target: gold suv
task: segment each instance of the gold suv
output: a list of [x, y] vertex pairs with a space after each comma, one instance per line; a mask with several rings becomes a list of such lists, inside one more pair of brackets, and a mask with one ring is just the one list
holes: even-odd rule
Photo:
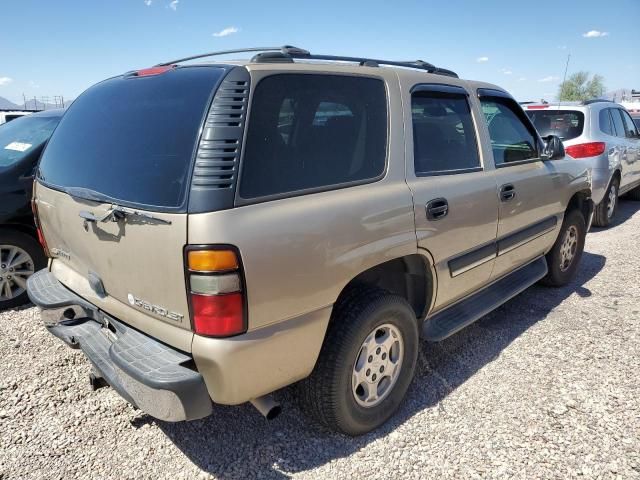
[[296, 381], [303, 408], [325, 426], [356, 436], [383, 424], [396, 410], [411, 383], [421, 342], [441, 341], [538, 281], [564, 286], [577, 270], [593, 209], [588, 172], [581, 163], [566, 159], [558, 137], [540, 138], [527, 116], [509, 94], [495, 85], [459, 79], [455, 73], [422, 61], [404, 62], [311, 54], [295, 47], [264, 50], [244, 62], [193, 63], [200, 55], [126, 73], [92, 86], [73, 103], [49, 141], [38, 168], [33, 205], [50, 264], [30, 278], [28, 291], [50, 332], [74, 348], [81, 348], [94, 367], [93, 387], [109, 384], [131, 403], [159, 419], [174, 421], [197, 419], [211, 414], [212, 403], [237, 404], [250, 401], [269, 419], [281, 410], [269, 394]]

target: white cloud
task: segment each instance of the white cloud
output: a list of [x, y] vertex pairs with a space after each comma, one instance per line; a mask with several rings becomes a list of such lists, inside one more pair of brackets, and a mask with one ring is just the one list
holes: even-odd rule
[[179, 0], [172, 0], [169, 4], [169, 8], [176, 12], [177, 9], [177, 5], [178, 7]]
[[479, 63], [484, 63], [489, 61], [489, 57], [485, 56], [480, 56], [482, 57], [479, 57], [475, 60]]
[[40, 87], [41, 86], [34, 81], [32, 80], [31, 79], [28, 83], [31, 88], [35, 89], [39, 89]]
[[546, 76], [546, 77], [539, 79], [538, 82], [548, 82], [557, 81], [558, 79], [558, 77], [552, 76]]
[[509, 68], [502, 68], [501, 71], [503, 74], [508, 75], [512, 75], [513, 73], [511, 69]]
[[223, 37], [239, 32], [240, 29], [234, 26], [230, 26], [218, 32], [211, 34], [215, 37]]
[[152, 4], [152, 0], [144, 0], [144, 4], [147, 6], [150, 6]]
[[0, 77], [0, 86], [5, 86], [12, 82], [13, 80], [12, 78], [8, 77], [4, 76], [6, 77]]
[[582, 34], [583, 37], [588, 38], [595, 38], [608, 36], [609, 34], [608, 32], [604, 32], [596, 30], [592, 30]]
[[567, 48], [567, 46], [565, 45], [559, 45], [558, 44], [557, 49], [562, 50], [566, 50]]
[[526, 77], [521, 77], [517, 80], [520, 81], [526, 81]]

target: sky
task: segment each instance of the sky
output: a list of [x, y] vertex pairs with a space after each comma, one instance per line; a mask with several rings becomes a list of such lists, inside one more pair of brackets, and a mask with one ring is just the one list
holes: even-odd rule
[[318, 53], [407, 60], [421, 59], [455, 71], [463, 78], [487, 81], [505, 88], [521, 101], [555, 98], [570, 53], [569, 73], [582, 70], [603, 75], [607, 91], [623, 88], [640, 89], [640, 0], [584, 1], [563, 0], [526, 2], [485, 0], [481, 1], [357, 1], [337, 0], [287, 2], [199, 0], [46, 0], [0, 0], [0, 96], [21, 104], [23, 94], [28, 98], [61, 95], [67, 99], [74, 98], [94, 83], [117, 74], [192, 54], [243, 47], [293, 45]]

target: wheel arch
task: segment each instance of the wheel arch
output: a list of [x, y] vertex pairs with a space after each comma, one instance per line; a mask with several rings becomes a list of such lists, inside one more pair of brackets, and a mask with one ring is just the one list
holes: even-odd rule
[[586, 189], [577, 192], [573, 194], [568, 203], [566, 208], [565, 213], [575, 210], [581, 211], [586, 223], [588, 221], [592, 211], [591, 198], [591, 194], [590, 190]]

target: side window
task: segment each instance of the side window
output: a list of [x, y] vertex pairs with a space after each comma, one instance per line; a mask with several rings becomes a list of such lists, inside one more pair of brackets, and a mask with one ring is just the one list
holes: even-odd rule
[[466, 95], [461, 94], [426, 91], [417, 91], [412, 96], [412, 115], [415, 171], [417, 175], [460, 170], [480, 167], [477, 143], [469, 105]]
[[624, 138], [626, 137], [626, 133], [625, 129], [624, 122], [620, 114], [620, 110], [616, 108], [612, 108], [610, 111], [616, 133], [616, 136]]
[[615, 136], [615, 133], [610, 114], [610, 108], [605, 108], [607, 109], [602, 109], [599, 113], [599, 129], [604, 133], [610, 135]]
[[482, 108], [487, 122], [496, 166], [516, 162], [538, 158], [537, 146], [537, 139], [525, 123], [524, 115], [515, 101], [500, 97], [480, 97]]
[[387, 112], [385, 86], [381, 80], [369, 78], [331, 75], [280, 74], [267, 77], [258, 83], [253, 96], [243, 160], [239, 192], [241, 197], [247, 199], [315, 189], [333, 188], [341, 185], [375, 179], [383, 173], [385, 167], [387, 136]]
[[628, 112], [623, 110], [619, 110], [619, 112], [622, 117], [625, 124], [625, 133], [628, 138], [638, 138], [638, 132], [636, 127]]

